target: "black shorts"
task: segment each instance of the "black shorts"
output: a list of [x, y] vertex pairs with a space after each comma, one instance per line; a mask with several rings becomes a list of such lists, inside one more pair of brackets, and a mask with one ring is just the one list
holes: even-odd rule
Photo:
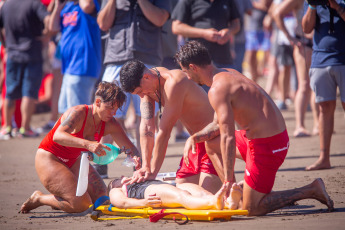
[[158, 180], [150, 180], [148, 181], [147, 181], [139, 183], [128, 184], [127, 187], [127, 197], [129, 198], [144, 199], [144, 194], [147, 187], [151, 185], [160, 184], [169, 184]]

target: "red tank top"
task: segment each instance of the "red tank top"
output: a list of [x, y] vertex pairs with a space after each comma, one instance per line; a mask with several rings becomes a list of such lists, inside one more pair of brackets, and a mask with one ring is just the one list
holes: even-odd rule
[[[39, 146], [39, 148], [43, 149], [53, 154], [69, 167], [71, 167], [80, 155], [82, 151], [88, 151], [87, 149], [81, 148], [63, 146], [53, 141], [53, 137], [57, 128], [60, 127], [62, 115], [54, 126], [52, 130], [48, 133], [42, 141]], [[89, 106], [85, 105], [86, 110], [85, 114], [86, 114], [82, 127], [79, 132], [71, 134], [72, 136], [80, 138], [84, 138], [83, 133], [88, 113], [88, 107]], [[102, 121], [101, 129], [99, 135], [95, 132], [95, 141], [99, 142], [103, 135], [104, 135], [105, 123], [106, 122]]]

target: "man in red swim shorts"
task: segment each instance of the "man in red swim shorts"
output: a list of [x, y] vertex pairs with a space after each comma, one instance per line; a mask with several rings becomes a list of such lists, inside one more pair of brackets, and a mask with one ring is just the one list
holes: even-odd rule
[[181, 179], [181, 178], [185, 178], [196, 175], [202, 172], [203, 173], [217, 175], [217, 173], [210, 159], [207, 154], [205, 146], [205, 143], [197, 143], [195, 147], [196, 153], [192, 153], [191, 150], [188, 156], [188, 165], [186, 162], [183, 158], [181, 159], [179, 167], [176, 174], [176, 178]]
[[[176, 60], [189, 78], [199, 84], [204, 84], [210, 87], [208, 98], [215, 112], [214, 120], [200, 131], [192, 135], [187, 141], [184, 156], [188, 155], [188, 150], [193, 149], [196, 143], [207, 141], [206, 150], [209, 155], [216, 154], [223, 167], [224, 175], [223, 179], [229, 190], [233, 183], [235, 158], [237, 157], [245, 161], [246, 165], [243, 188], [243, 209], [247, 209], [250, 215], [264, 215], [277, 209], [281, 208], [298, 200], [311, 198], [319, 201], [328, 206], [328, 210], [333, 210], [333, 203], [326, 191], [322, 180], [318, 179], [306, 186], [286, 191], [272, 192], [276, 172], [285, 159], [289, 146], [289, 140], [283, 116], [272, 100], [260, 86], [237, 71], [232, 69], [219, 69], [212, 64], [208, 51], [202, 44], [196, 41], [189, 41], [176, 53]], [[220, 145], [220, 151], [212, 152], [207, 148], [212, 146], [216, 149]], [[235, 122], [241, 130], [235, 132]], [[239, 151], [236, 153], [236, 146]]]
[[[186, 75], [180, 69], [169, 70], [163, 67], [149, 69], [141, 62], [137, 60], [126, 62], [120, 72], [120, 79], [122, 87], [124, 91], [139, 95], [141, 98], [141, 110], [140, 137], [142, 157], [142, 168], [134, 173], [132, 182], [141, 182], [148, 179], [155, 179], [163, 163], [165, 156], [171, 132], [177, 120], [180, 120], [190, 134], [192, 135], [200, 130], [212, 121], [214, 112], [207, 98], [207, 95], [204, 90], [193, 82], [189, 81]], [[218, 191], [222, 184], [213, 167], [205, 151], [205, 149], [190, 157], [195, 157], [194, 166], [190, 168], [186, 167], [182, 164], [182, 168], [178, 171], [176, 181], [178, 187], [185, 183], [192, 183], [200, 185], [205, 189], [214, 194]], [[164, 111], [160, 108], [160, 119], [158, 127], [158, 132], [155, 138], [155, 102], [158, 102], [159, 107], [164, 107]], [[207, 164], [202, 163], [201, 159], [205, 159]], [[222, 172], [221, 167], [219, 167], [221, 174]]]

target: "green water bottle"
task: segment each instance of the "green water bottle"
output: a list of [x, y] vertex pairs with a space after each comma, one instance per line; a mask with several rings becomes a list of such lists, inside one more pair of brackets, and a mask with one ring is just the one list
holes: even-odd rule
[[106, 155], [102, 156], [99, 156], [94, 153], [89, 152], [89, 160], [92, 161], [97, 164], [102, 165], [106, 165], [114, 161], [118, 156], [120, 154], [124, 151], [125, 151], [123, 147], [123, 149], [118, 148], [115, 146], [111, 144], [105, 143], [104, 145], [108, 146], [111, 150], [110, 151], [104, 148]]

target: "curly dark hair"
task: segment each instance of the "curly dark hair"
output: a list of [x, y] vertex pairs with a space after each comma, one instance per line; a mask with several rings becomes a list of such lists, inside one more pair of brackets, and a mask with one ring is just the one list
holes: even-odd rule
[[125, 92], [129, 92], [132, 93], [136, 88], [140, 86], [140, 83], [143, 76], [144, 71], [146, 67], [145, 66], [141, 61], [137, 60], [133, 60], [129, 61], [124, 64], [120, 71], [120, 83], [121, 81], [122, 88]]
[[103, 102], [110, 102], [112, 106], [116, 104], [119, 109], [122, 106], [126, 99], [126, 95], [118, 85], [117, 82], [107, 82], [103, 81], [98, 84], [97, 89], [95, 95], [95, 97], [99, 97], [101, 98]]
[[200, 66], [205, 66], [211, 64], [211, 60], [210, 55], [207, 49], [204, 45], [199, 42], [195, 40], [193, 40], [188, 42], [180, 48], [180, 50], [176, 53], [175, 58], [176, 62], [181, 64], [184, 67], [188, 69], [189, 68], [189, 64], [194, 64]]

